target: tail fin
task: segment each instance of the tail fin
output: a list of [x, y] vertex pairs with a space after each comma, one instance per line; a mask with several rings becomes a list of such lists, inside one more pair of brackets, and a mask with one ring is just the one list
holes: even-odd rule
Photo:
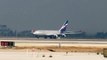
[[65, 32], [68, 25], [68, 20], [66, 21], [65, 22], [59, 30], [60, 33], [64, 33]]

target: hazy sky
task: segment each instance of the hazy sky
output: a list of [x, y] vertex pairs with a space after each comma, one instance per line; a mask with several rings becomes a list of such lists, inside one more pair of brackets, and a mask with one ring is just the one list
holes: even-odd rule
[[99, 31], [107, 32], [107, 0], [0, 0], [0, 24], [5, 24], [9, 27], [13, 29], [19, 30], [27, 30], [35, 28], [36, 29], [59, 29], [63, 23], [66, 19], [67, 16], [69, 20], [69, 23], [68, 30], [72, 30], [76, 31], [81, 30], [88, 32], [101, 32]]

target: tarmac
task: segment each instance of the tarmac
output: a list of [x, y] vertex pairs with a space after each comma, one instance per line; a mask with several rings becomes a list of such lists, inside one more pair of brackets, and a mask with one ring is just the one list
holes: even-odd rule
[[55, 46], [59, 47], [64, 46], [82, 46], [87, 47], [85, 46], [96, 47], [105, 47], [106, 49], [107, 45], [107, 39], [43, 39], [29, 38], [0, 38], [0, 41], [11, 41], [15, 42], [15, 46], [21, 46], [19, 47], [28, 46]]

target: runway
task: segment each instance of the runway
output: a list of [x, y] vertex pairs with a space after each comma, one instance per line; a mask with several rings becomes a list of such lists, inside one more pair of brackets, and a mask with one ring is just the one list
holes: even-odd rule
[[107, 39], [43, 39], [29, 38], [0, 38], [0, 41], [11, 41], [15, 42], [15, 46], [90, 46], [95, 47], [93, 46], [102, 47], [107, 47]]
[[[88, 57], [90, 59], [88, 60], [92, 59], [90, 60], [107, 60], [106, 58], [104, 58], [102, 54], [101, 54], [103, 50], [103, 48], [107, 48], [107, 39], [44, 39], [28, 38], [0, 38], [0, 41], [11, 41], [15, 42], [15, 44], [16, 48], [8, 49], [9, 48], [0, 49], [0, 54], [1, 58], [0, 59], [3, 60], [9, 60], [7, 59], [16, 60], [67, 60], [65, 59], [72, 60], [87, 60]], [[22, 49], [19, 48], [19, 49], [16, 47], [21, 47]], [[22, 48], [23, 47], [25, 48]], [[100, 54], [97, 54], [98, 53]], [[51, 56], [53, 57], [50, 57]]]

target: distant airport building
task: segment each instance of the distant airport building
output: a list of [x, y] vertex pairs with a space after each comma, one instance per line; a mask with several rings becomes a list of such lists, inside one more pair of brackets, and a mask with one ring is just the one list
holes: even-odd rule
[[13, 31], [11, 29], [6, 26], [8, 25], [0, 25], [0, 36], [12, 36], [13, 35]]

